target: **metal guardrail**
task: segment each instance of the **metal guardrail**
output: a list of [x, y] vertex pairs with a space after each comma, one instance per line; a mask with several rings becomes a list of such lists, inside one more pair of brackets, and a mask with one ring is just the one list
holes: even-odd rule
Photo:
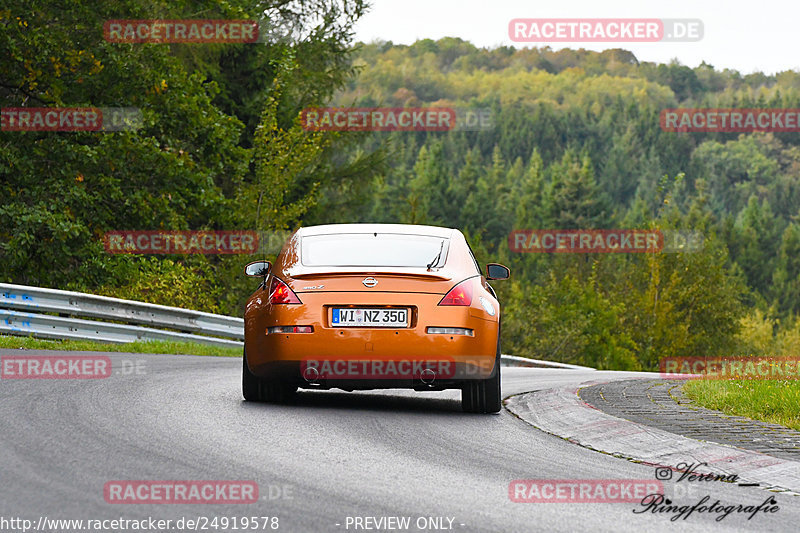
[[501, 365], [504, 366], [521, 367], [544, 368], [551, 368], [577, 370], [588, 370], [595, 371], [595, 368], [552, 361], [540, 360], [523, 357], [501, 354]]
[[[0, 334], [32, 335], [36, 337], [54, 339], [84, 339], [118, 343], [153, 340], [183, 341], [196, 342], [219, 346], [241, 346], [244, 336], [243, 319], [160, 305], [68, 291], [0, 283]], [[110, 322], [82, 319], [73, 317], [99, 318]], [[43, 313], [58, 313], [58, 317]]]
[[[116, 298], [45, 288], [0, 283], [0, 334], [22, 335], [48, 339], [73, 339], [117, 343], [156, 340], [196, 342], [218, 346], [235, 347], [242, 346], [244, 337], [244, 320], [239, 318]], [[501, 364], [505, 366], [595, 370], [588, 367], [501, 354]], [[86, 320], [77, 316], [113, 321]]]

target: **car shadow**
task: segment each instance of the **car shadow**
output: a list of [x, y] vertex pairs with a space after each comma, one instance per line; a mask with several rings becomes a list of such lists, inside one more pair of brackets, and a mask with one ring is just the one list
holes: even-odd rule
[[424, 413], [438, 413], [447, 412], [469, 416], [477, 415], [462, 412], [460, 399], [440, 398], [424, 395], [413, 396], [380, 394], [367, 394], [358, 391], [352, 392], [300, 390], [291, 401], [284, 403], [242, 402], [245, 408], [262, 409], [280, 408], [287, 409], [306, 409], [310, 408], [325, 409], [335, 409], [380, 412]]

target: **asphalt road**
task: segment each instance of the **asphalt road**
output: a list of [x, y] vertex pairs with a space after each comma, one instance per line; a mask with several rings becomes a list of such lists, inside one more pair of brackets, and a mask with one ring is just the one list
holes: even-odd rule
[[[497, 415], [463, 414], [457, 391], [422, 393], [399, 391], [363, 392], [303, 392], [293, 406], [244, 403], [240, 393], [241, 359], [127, 354], [110, 354], [115, 372], [105, 380], [0, 380], [0, 529], [18, 531], [2, 521], [23, 517], [38, 526], [38, 519], [171, 519], [208, 517], [207, 531], [234, 531], [233, 527], [210, 526], [212, 517], [278, 516], [278, 532], [376, 531], [375, 524], [366, 517], [411, 517], [408, 531], [433, 530], [439, 522], [426, 519], [441, 516], [441, 526], [456, 531], [796, 531], [800, 518], [800, 497], [718, 482], [684, 484], [674, 503], [690, 506], [706, 495], [727, 505], [757, 505], [773, 494], [780, 509], [772, 514], [759, 513], [750, 520], [736, 512], [717, 522], [718, 514], [693, 514], [685, 520], [670, 521], [671, 514], [634, 513], [639, 503], [511, 503], [508, 483], [517, 479], [654, 479], [654, 468], [588, 450], [537, 430], [505, 410]], [[104, 499], [103, 486], [113, 480], [254, 480], [259, 486], [260, 502], [252, 504], [111, 504]], [[625, 379], [637, 374], [543, 369], [503, 368], [503, 396], [604, 378]], [[0, 357], [21, 352], [0, 350]]]

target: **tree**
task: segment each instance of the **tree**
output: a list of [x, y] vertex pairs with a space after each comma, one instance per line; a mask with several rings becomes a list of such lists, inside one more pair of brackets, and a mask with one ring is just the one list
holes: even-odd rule
[[[4, 107], [134, 107], [143, 113], [139, 130], [109, 133], [91, 132], [0, 132], [0, 279], [18, 283], [124, 294], [151, 301], [167, 297], [143, 290], [153, 277], [205, 279], [208, 293], [224, 297], [213, 310], [238, 314], [249, 287], [240, 283], [240, 259], [200, 256], [139, 258], [104, 253], [102, 235], [109, 230], [253, 229], [258, 210], [270, 227], [292, 226], [314, 205], [313, 193], [333, 181], [350, 182], [369, 175], [375, 160], [372, 153], [347, 152], [345, 161], [336, 160], [346, 142], [334, 147], [333, 136], [306, 135], [295, 124], [298, 108], [328, 97], [352, 72], [350, 60], [353, 21], [363, 13], [363, 0], [304, 0], [300, 1], [234, 0], [209, 5], [193, 0], [159, 3], [129, 0], [113, 3], [9, 0], [0, 10], [0, 99]], [[213, 19], [254, 19], [294, 27], [293, 39], [244, 45], [120, 44], [103, 39], [103, 22], [113, 19], [183, 19], [191, 12]], [[255, 160], [250, 146], [257, 122], [271, 95], [270, 111], [266, 113]], [[272, 92], [280, 59], [292, 55], [294, 68], [285, 70], [280, 92]], [[279, 167], [294, 174], [278, 177], [274, 170]], [[195, 299], [196, 304], [209, 310], [207, 300]]]
[[259, 229], [285, 229], [297, 223], [306, 212], [314, 205], [319, 182], [312, 182], [310, 187], [297, 185], [316, 175], [325, 148], [332, 142], [333, 137], [322, 132], [305, 131], [297, 118], [291, 128], [285, 129], [278, 126], [278, 106], [286, 80], [295, 66], [292, 55], [287, 55], [281, 65], [255, 134], [254, 162], [255, 180], [243, 189], [240, 200], [242, 204], [251, 206], [250, 211]]
[[771, 295], [779, 312], [785, 317], [800, 313], [800, 225], [791, 222], [786, 228], [783, 233], [775, 269], [772, 280]]
[[449, 226], [453, 224], [453, 206], [448, 194], [448, 188], [452, 173], [444, 158], [442, 143], [437, 140], [421, 148], [416, 162], [414, 166], [414, 177], [410, 184], [410, 192], [409, 201], [414, 203], [419, 212], [419, 216], [416, 220], [422, 222]]
[[538, 149], [534, 149], [530, 157], [527, 168], [523, 177], [517, 184], [512, 184], [512, 198], [516, 200], [515, 215], [515, 226], [519, 229], [532, 229], [541, 228], [547, 207], [543, 205], [544, 197], [545, 178], [542, 158]]
[[465, 212], [464, 208], [468, 198], [474, 191], [481, 172], [482, 160], [480, 152], [475, 146], [467, 150], [465, 154], [463, 163], [457, 175], [454, 174], [448, 185], [448, 196], [452, 199], [451, 210], [451, 218], [458, 227], [465, 227], [468, 222], [468, 216]]
[[608, 368], [632, 370], [642, 369], [635, 357], [635, 344], [625, 332], [619, 331], [618, 325], [624, 304], [610, 301], [603, 297], [597, 286], [598, 280], [593, 278], [583, 282], [568, 275], [562, 277], [551, 272], [544, 285], [529, 286], [512, 281], [511, 298], [504, 300], [504, 339], [510, 339], [504, 346], [511, 353], [549, 360], [554, 360], [604, 369]]
[[491, 164], [478, 179], [474, 189], [467, 197], [464, 208], [464, 214], [467, 228], [473, 231], [483, 231], [486, 239], [491, 242], [496, 242], [507, 236], [513, 221], [513, 213], [509, 204], [509, 186], [507, 182], [507, 164], [498, 146], [493, 149]]
[[732, 258], [742, 269], [748, 281], [748, 285], [763, 295], [769, 294], [777, 257], [778, 250], [781, 243], [780, 238], [783, 228], [779, 220], [774, 216], [768, 201], [759, 202], [755, 196], [751, 196], [746, 207], [738, 216], [734, 230], [734, 239], [731, 246]]
[[572, 151], [566, 151], [560, 162], [552, 164], [547, 170], [551, 178], [545, 193], [546, 219], [554, 228], [567, 229], [601, 228], [607, 226], [611, 219], [610, 207], [607, 196], [596, 183], [590, 158], [586, 156], [579, 159]]

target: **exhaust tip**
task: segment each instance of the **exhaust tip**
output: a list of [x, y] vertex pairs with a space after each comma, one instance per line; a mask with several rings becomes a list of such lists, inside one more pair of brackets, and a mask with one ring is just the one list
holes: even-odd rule
[[307, 367], [303, 372], [303, 378], [309, 383], [316, 383], [319, 379], [320, 375], [318, 370], [314, 367]]
[[420, 377], [422, 382], [428, 385], [432, 385], [436, 377], [436, 373], [430, 369], [426, 369], [421, 372]]

